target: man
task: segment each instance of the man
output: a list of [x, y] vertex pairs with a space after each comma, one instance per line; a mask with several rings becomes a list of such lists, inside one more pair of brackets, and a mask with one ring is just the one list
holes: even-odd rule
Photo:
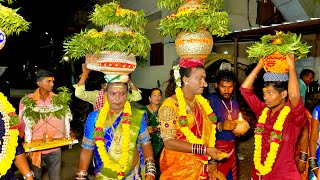
[[208, 98], [211, 106], [218, 118], [216, 138], [216, 148], [222, 151], [227, 153], [231, 153], [230, 157], [225, 161], [218, 163], [218, 171], [222, 172], [227, 179], [229, 180], [233, 179], [236, 180], [237, 178], [236, 154], [235, 149], [235, 135], [233, 131], [236, 128], [239, 111], [239, 106], [237, 100], [232, 100], [232, 96], [236, 83], [236, 79], [232, 71], [228, 70], [221, 70], [217, 72], [215, 85], [216, 89], [216, 93], [209, 94]]
[[[72, 86], [75, 88], [75, 96], [80, 99], [88, 102], [94, 106], [94, 110], [98, 110], [102, 107], [104, 102], [105, 92], [106, 81], [101, 77], [99, 81], [101, 85], [101, 89], [99, 90], [90, 91], [86, 91], [85, 86], [86, 81], [91, 70], [88, 69], [85, 63], [83, 64], [82, 65], [82, 74], [80, 75], [80, 79], [78, 83]], [[128, 93], [128, 100], [129, 102], [134, 101], [138, 101], [142, 99], [142, 97], [140, 91], [133, 83], [129, 78], [128, 83], [129, 85], [132, 93]]]
[[301, 178], [294, 161], [295, 144], [299, 134], [306, 120], [304, 110], [303, 102], [300, 96], [298, 80], [295, 69], [295, 62], [293, 54], [287, 54], [286, 59], [289, 66], [289, 77], [287, 73], [272, 73], [268, 72], [264, 74], [265, 86], [263, 89], [263, 94], [264, 102], [261, 102], [253, 92], [252, 85], [259, 72], [263, 67], [264, 64], [263, 59], [260, 59], [257, 65], [247, 77], [240, 87], [240, 90], [245, 99], [257, 117], [259, 117], [255, 132], [255, 141], [254, 164], [252, 174], [252, 179], [255, 180], [259, 179], [270, 180], [276, 179], [291, 180], [300, 180]]
[[314, 71], [313, 71], [309, 69], [303, 69], [300, 74], [299, 84], [300, 92], [301, 96], [303, 100], [303, 103], [305, 103], [306, 99], [307, 86], [310, 85], [311, 81], [312, 83], [314, 79]]
[[[50, 141], [57, 138], [70, 138], [70, 126], [69, 122], [72, 118], [70, 111], [66, 111], [67, 113], [61, 115], [61, 118], [57, 118], [53, 113], [62, 112], [61, 110], [65, 110], [66, 104], [55, 104], [52, 100], [56, 95], [60, 100], [64, 100], [52, 92], [54, 85], [54, 76], [51, 72], [44, 70], [39, 70], [36, 75], [36, 79], [38, 87], [35, 92], [30, 94], [26, 96], [20, 101], [19, 108], [19, 113], [20, 123], [19, 128], [21, 137], [24, 136], [26, 143], [30, 143], [34, 141], [39, 141], [43, 142]], [[31, 167], [34, 173], [36, 179], [41, 179], [42, 173], [42, 169], [41, 167], [42, 163], [46, 163], [48, 168], [48, 174], [50, 180], [60, 180], [61, 164], [61, 150], [62, 149], [59, 147], [37, 151], [32, 152], [30, 156], [31, 160]], [[49, 115], [44, 117], [44, 119], [38, 114], [40, 119], [34, 119], [34, 116], [30, 116], [30, 111], [34, 114], [39, 113], [37, 109], [45, 108]], [[33, 102], [31, 103], [26, 103], [25, 99]], [[58, 106], [63, 108], [59, 110], [57, 108]], [[33, 104], [36, 104], [36, 107], [33, 107]]]
[[147, 124], [146, 120], [147, 116], [145, 112], [139, 109], [131, 108], [130, 104], [127, 100], [128, 92], [128, 87], [127, 83], [119, 82], [108, 82], [106, 90], [106, 101], [101, 109], [90, 113], [86, 121], [82, 149], [80, 155], [79, 165], [77, 175], [77, 179], [85, 179], [87, 175], [87, 170], [91, 162], [91, 157], [93, 156], [95, 171], [95, 179], [120, 179], [124, 178], [129, 179], [139, 179], [143, 176], [149, 180], [153, 180], [156, 174], [156, 169], [153, 157], [152, 147], [150, 141], [150, 137], [147, 130]]
[[[208, 101], [201, 96], [202, 93], [207, 84], [205, 80], [206, 74], [203, 66], [203, 62], [188, 63], [188, 58], [181, 59], [178, 66], [174, 66], [174, 73], [169, 73], [177, 77], [172, 76], [168, 81], [169, 83], [166, 92], [172, 96], [165, 99], [159, 110], [159, 116], [161, 136], [164, 142], [164, 147], [160, 159], [160, 168], [161, 172], [160, 179], [164, 180], [169, 179], [187, 179], [189, 180], [208, 179], [208, 177], [213, 177], [214, 172], [213, 165], [206, 165], [207, 159], [209, 157], [213, 159], [222, 159], [228, 156], [227, 155], [214, 148], [215, 138], [215, 121], [213, 112]], [[173, 89], [174, 85], [170, 84], [178, 81], [176, 89]]]

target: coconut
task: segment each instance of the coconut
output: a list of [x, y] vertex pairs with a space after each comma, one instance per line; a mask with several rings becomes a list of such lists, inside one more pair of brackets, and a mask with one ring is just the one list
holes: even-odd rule
[[238, 123], [236, 127], [233, 131], [236, 135], [244, 135], [250, 128], [249, 124], [246, 120], [245, 121], [242, 117], [241, 113], [239, 114]]

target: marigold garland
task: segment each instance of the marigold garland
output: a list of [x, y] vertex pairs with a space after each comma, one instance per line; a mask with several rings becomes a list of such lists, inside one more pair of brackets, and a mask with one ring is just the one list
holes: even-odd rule
[[4, 129], [3, 142], [0, 157], [0, 178], [7, 173], [7, 172], [10, 168], [15, 157], [16, 150], [15, 150], [18, 145], [18, 137], [19, 133], [17, 129], [17, 116], [15, 112], [15, 108], [9, 102], [5, 96], [0, 91], [0, 111], [3, 117], [4, 125], [5, 131]]
[[262, 134], [264, 130], [264, 126], [267, 118], [267, 113], [269, 109], [267, 106], [264, 110], [263, 110], [261, 115], [256, 126], [254, 138], [255, 138], [255, 144], [254, 159], [253, 159], [256, 170], [258, 170], [258, 175], [265, 175], [271, 172], [274, 163], [277, 156], [278, 151], [282, 137], [282, 132], [283, 126], [287, 116], [291, 110], [289, 106], [284, 106], [284, 107], [281, 111], [274, 125], [273, 126], [273, 131], [271, 132], [270, 139], [271, 141], [270, 146], [270, 150], [264, 163], [264, 165], [261, 164], [261, 160], [262, 140]]
[[117, 172], [118, 179], [122, 179], [127, 168], [127, 164], [129, 157], [129, 153], [130, 125], [131, 121], [130, 123], [132, 117], [131, 106], [129, 102], [127, 100], [124, 107], [124, 111], [121, 119], [122, 123], [122, 148], [121, 157], [118, 163], [111, 160], [105, 148], [105, 144], [103, 140], [104, 132], [103, 127], [104, 129], [104, 121], [106, 120], [109, 109], [109, 105], [105, 98], [104, 104], [102, 108], [99, 113], [97, 121], [95, 125], [95, 135], [94, 135], [97, 147], [98, 152], [105, 168], [111, 169], [112, 171]]
[[[179, 117], [180, 130], [186, 137], [186, 138], [189, 143], [200, 144], [204, 144], [204, 136], [203, 133], [201, 139], [197, 138], [191, 131], [188, 127], [188, 123], [189, 121], [187, 118], [186, 105], [183, 94], [182, 89], [178, 86], [175, 90], [179, 106], [179, 113], [180, 119]], [[201, 95], [196, 95], [196, 99], [203, 108], [205, 109], [206, 113], [209, 117], [212, 122], [212, 129], [209, 142], [209, 147], [214, 147], [215, 145], [216, 124], [216, 118], [211, 107], [210, 106], [207, 100]]]

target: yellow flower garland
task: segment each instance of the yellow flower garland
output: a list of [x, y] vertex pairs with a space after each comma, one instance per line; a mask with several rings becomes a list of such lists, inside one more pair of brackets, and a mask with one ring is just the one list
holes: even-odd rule
[[0, 111], [3, 117], [4, 124], [5, 128], [5, 133], [4, 131], [3, 139], [4, 141], [2, 145], [2, 149], [0, 158], [0, 178], [5, 175], [10, 168], [12, 164], [15, 157], [16, 149], [18, 145], [18, 139], [19, 131], [14, 127], [10, 129], [10, 117], [8, 116], [16, 116], [15, 112], [15, 108], [9, 102], [5, 96], [0, 91]]
[[[181, 132], [185, 135], [187, 140], [189, 143], [198, 144], [204, 144], [204, 137], [203, 133], [201, 139], [197, 138], [191, 131], [187, 126], [181, 126], [180, 129]], [[182, 117], [187, 117], [186, 106], [182, 89], [179, 87], [178, 86], [175, 90], [179, 106], [179, 116]], [[214, 112], [213, 111], [210, 105], [206, 99], [201, 95], [196, 95], [196, 99], [203, 108], [205, 109], [206, 113], [208, 116], [212, 114]], [[212, 124], [212, 129], [209, 142], [209, 147], [214, 147], [216, 138], [215, 136], [216, 132], [216, 126], [213, 122]], [[189, 122], [192, 120], [188, 120]]]
[[[271, 138], [270, 149], [270, 150], [264, 163], [264, 165], [261, 164], [261, 160], [262, 140], [262, 134], [265, 122], [266, 122], [267, 117], [267, 113], [269, 109], [269, 108], [266, 107], [262, 112], [262, 113], [258, 121], [257, 128], [260, 128], [260, 132], [256, 131], [254, 136], [255, 140], [255, 144], [254, 159], [253, 159], [255, 167], [259, 172], [258, 176], [259, 175], [265, 175], [271, 172], [274, 163], [277, 156], [278, 151], [281, 138], [280, 139], [276, 138], [275, 139]], [[289, 106], [285, 106], [281, 111], [274, 125], [273, 126], [274, 131], [273, 132], [281, 136], [283, 126], [287, 116], [291, 110]]]
[[111, 169], [112, 171], [117, 172], [118, 179], [122, 179], [127, 168], [127, 164], [129, 156], [129, 152], [130, 126], [130, 118], [132, 115], [130, 103], [126, 101], [122, 118], [122, 138], [123, 136], [122, 143], [122, 150], [121, 157], [118, 163], [111, 160], [105, 148], [105, 144], [103, 140], [103, 129], [104, 121], [106, 120], [109, 109], [109, 105], [105, 98], [104, 105], [100, 111], [98, 117], [97, 121], [95, 125], [95, 131], [100, 131], [100, 136], [96, 136], [95, 138], [98, 152], [105, 168]]

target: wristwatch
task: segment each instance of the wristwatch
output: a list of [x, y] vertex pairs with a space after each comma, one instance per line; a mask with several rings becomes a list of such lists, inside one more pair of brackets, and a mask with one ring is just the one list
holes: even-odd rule
[[34, 177], [34, 173], [35, 172], [31, 171], [29, 173], [24, 176], [23, 175], [23, 179], [27, 179], [27, 178], [32, 176], [33, 177]]

